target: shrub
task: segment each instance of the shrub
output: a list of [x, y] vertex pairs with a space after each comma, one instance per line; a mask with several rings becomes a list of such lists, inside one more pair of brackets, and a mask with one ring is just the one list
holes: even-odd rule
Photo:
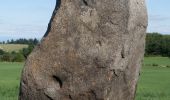
[[156, 67], [160, 65], [153, 63], [153, 64], [151, 65]]
[[21, 54], [23, 53], [18, 52], [20, 53], [16, 53], [12, 54], [13, 56], [12, 62], [23, 62], [25, 59], [23, 55]]
[[168, 68], [170, 68], [170, 65], [165, 66]]
[[5, 53], [1, 48], [0, 50], [0, 55], [6, 54]]
[[29, 45], [28, 48], [24, 48], [22, 51], [22, 53], [25, 58], [25, 60], [32, 51], [34, 47], [34, 45]]
[[3, 61], [11, 62], [12, 60], [12, 56], [8, 53], [7, 53], [3, 54], [3, 56], [1, 58], [2, 62]]

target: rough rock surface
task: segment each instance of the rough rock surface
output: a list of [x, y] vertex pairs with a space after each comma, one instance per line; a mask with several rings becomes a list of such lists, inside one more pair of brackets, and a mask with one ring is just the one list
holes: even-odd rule
[[22, 75], [19, 99], [22, 100], [133, 100], [135, 95], [136, 86], [140, 70], [141, 62], [143, 58], [145, 43], [145, 35], [147, 24], [147, 14], [144, 0], [58, 0], [47, 31], [40, 44], [36, 47], [27, 60], [23, 71]]

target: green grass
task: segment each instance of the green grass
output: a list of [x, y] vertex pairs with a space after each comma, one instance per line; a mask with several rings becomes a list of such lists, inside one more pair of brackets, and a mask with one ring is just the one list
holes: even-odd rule
[[[149, 57], [145, 58], [139, 81], [136, 98], [136, 100], [170, 100], [170, 68], [166, 67], [166, 66], [170, 65], [170, 59], [165, 57]], [[17, 100], [18, 93], [19, 87], [19, 83], [21, 70], [23, 65], [23, 63], [10, 63], [0, 62], [0, 100]]]
[[163, 66], [170, 65], [170, 59], [166, 57], [145, 57], [144, 64], [146, 66], [151, 64], [155, 64], [153, 63], [158, 64]]
[[25, 48], [29, 47], [27, 46], [29, 45], [19, 44], [0, 44], [0, 49], [5, 50], [3, 51], [9, 52], [16, 51], [17, 52], [22, 49]]
[[167, 67], [165, 67], [170, 65], [170, 60], [169, 58], [161, 57], [149, 57], [145, 58], [139, 81], [138, 87], [137, 91], [136, 100], [170, 100], [170, 68]]
[[24, 63], [9, 63], [1, 62], [0, 65], [0, 100], [17, 100], [18, 92], [19, 85], [20, 75], [23, 64]]

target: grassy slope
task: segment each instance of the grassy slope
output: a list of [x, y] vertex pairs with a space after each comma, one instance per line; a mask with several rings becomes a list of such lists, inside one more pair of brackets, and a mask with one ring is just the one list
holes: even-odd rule
[[[170, 100], [170, 68], [166, 68], [162, 66], [165, 66], [170, 65], [170, 59], [166, 58], [158, 57], [151, 58], [153, 57], [148, 57], [150, 58], [145, 58], [144, 62], [144, 66], [142, 69], [142, 70], [139, 82], [138, 87], [137, 93], [136, 100]], [[0, 100], [17, 100], [18, 90], [19, 84], [20, 74], [23, 64], [24, 63], [2, 63], [1, 61], [0, 66]], [[158, 66], [153, 67], [152, 64], [157, 64]], [[162, 67], [159, 67], [160, 66]]]
[[17, 100], [18, 91], [19, 85], [20, 75], [23, 64], [24, 63], [2, 63], [1, 61], [0, 66], [0, 100]]
[[27, 48], [28, 46], [29, 45], [17, 44], [0, 44], [0, 49], [2, 49], [7, 52], [11, 52], [14, 51], [18, 52], [20, 50], [24, 48]]

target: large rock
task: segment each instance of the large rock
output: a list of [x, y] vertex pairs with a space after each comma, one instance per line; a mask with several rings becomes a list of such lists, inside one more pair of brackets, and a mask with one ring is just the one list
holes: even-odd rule
[[147, 24], [147, 14], [144, 0], [58, 0], [57, 5], [55, 9], [47, 31], [40, 44], [36, 47], [27, 60], [22, 75], [22, 76], [19, 100], [133, 100], [135, 95], [136, 86], [139, 74], [142, 59], [143, 59], [145, 43], [145, 35]]

